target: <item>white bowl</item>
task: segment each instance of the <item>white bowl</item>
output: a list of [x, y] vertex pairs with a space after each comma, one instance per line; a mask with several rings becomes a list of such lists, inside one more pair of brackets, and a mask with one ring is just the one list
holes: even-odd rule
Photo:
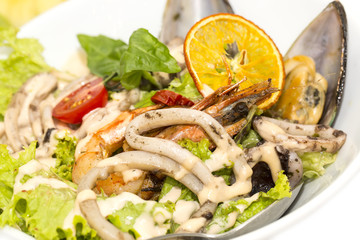
[[[360, 214], [360, 191], [356, 190], [360, 184], [360, 175], [356, 175], [360, 168], [360, 160], [358, 154], [360, 143], [360, 126], [357, 119], [360, 115], [358, 104], [360, 100], [360, 84], [358, 80], [360, 65], [360, 47], [356, 46], [360, 41], [360, 20], [357, 16], [360, 5], [358, 1], [342, 0], [348, 19], [348, 53], [347, 74], [344, 100], [335, 127], [344, 131], [348, 134], [348, 138], [335, 163], [328, 167], [325, 175], [305, 185], [301, 194], [290, 212], [279, 220], [263, 228], [240, 237], [239, 239], [338, 239], [348, 239], [356, 237], [358, 224], [352, 220], [354, 214]], [[160, 30], [163, 10], [165, 6], [165, 0], [150, 1], [146, 0], [70, 0], [36, 18], [21, 29], [19, 36], [38, 38], [45, 48], [44, 55], [47, 62], [54, 67], [61, 69], [69, 58], [80, 46], [75, 35], [81, 33], [93, 35], [101, 34], [127, 41], [131, 33], [140, 27], [148, 29], [151, 33], [157, 36]], [[297, 36], [313, 18], [317, 16], [329, 2], [324, 0], [301, 0], [296, 1], [280, 0], [273, 1], [261, 0], [232, 0], [231, 3], [235, 12], [251, 20], [266, 31], [273, 39], [282, 53], [286, 51]], [[9, 227], [0, 231], [0, 239], [10, 240], [17, 239], [33, 239]]]

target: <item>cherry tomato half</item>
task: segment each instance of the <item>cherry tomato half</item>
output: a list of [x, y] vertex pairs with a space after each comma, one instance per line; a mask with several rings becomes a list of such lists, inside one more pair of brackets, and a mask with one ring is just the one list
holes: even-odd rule
[[151, 100], [155, 103], [163, 104], [169, 106], [176, 106], [174, 105], [181, 106], [190, 106], [194, 105], [194, 102], [193, 102], [189, 99], [179, 94], [169, 90], [160, 90], [156, 92], [154, 96], [151, 97]]
[[104, 86], [101, 78], [97, 78], [89, 82], [74, 91], [67, 96], [58, 103], [53, 110], [52, 116], [64, 122], [74, 124], [81, 123], [83, 116], [92, 110], [99, 107], [103, 107], [106, 105], [108, 98], [108, 93]]

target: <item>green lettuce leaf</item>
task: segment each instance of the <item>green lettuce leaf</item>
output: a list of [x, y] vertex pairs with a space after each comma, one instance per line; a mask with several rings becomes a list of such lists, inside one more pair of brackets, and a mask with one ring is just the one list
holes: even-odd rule
[[324, 152], [308, 152], [304, 153], [300, 153], [298, 154], [302, 161], [303, 165], [303, 176], [306, 178], [315, 178], [319, 176], [322, 176], [325, 172], [326, 171], [324, 167], [334, 162], [335, 162], [337, 154], [335, 154]]
[[[230, 201], [225, 204], [220, 204], [216, 210], [213, 219], [207, 227], [207, 231], [215, 225], [219, 229], [218, 232], [223, 232], [229, 230], [229, 228], [235, 227], [244, 222], [263, 210], [268, 206], [274, 202], [283, 198], [287, 197], [291, 197], [290, 187], [287, 176], [282, 172], [280, 172], [277, 180], [274, 187], [270, 189], [267, 193], [260, 192], [257, 200], [250, 202], [244, 199], [240, 199], [236, 201]], [[229, 214], [237, 211], [238, 215], [234, 226], [229, 226], [227, 225]]]
[[191, 100], [196, 102], [197, 101], [201, 99], [202, 99], [202, 95], [201, 95], [196, 87], [194, 82], [191, 76], [187, 71], [186, 73], [182, 75], [180, 79], [179, 78], [175, 78], [170, 84], [168, 88], [168, 90], [170, 90], [182, 95]]
[[123, 208], [119, 210], [116, 211], [107, 217], [107, 219], [123, 232], [128, 232], [135, 236], [137, 238], [141, 235], [134, 229], [134, 225], [136, 221], [137, 218], [144, 212], [146, 205], [145, 203], [137, 204], [136, 205], [131, 202], [127, 202]]
[[[55, 189], [50, 186], [42, 184], [33, 190], [29, 191], [23, 191], [15, 194], [9, 205], [5, 208], [3, 213], [0, 217], [0, 226], [8, 225], [21, 228], [21, 230], [31, 235], [40, 240], [57, 239], [78, 239], [73, 234], [72, 229], [63, 229], [63, 224], [65, 219], [74, 206], [76, 196], [76, 192], [68, 188]], [[81, 216], [76, 216], [73, 221], [76, 231], [75, 235], [76, 235], [82, 239], [100, 239], [96, 236], [96, 232], [88, 226], [85, 220]]]
[[255, 147], [261, 140], [262, 139], [261, 136], [252, 129], [249, 132], [242, 141], [241, 144], [242, 147], [244, 148], [248, 148]]
[[199, 158], [203, 161], [209, 159], [212, 153], [209, 149], [210, 145], [210, 142], [206, 137], [199, 142], [193, 142], [192, 140], [188, 139], [183, 139], [178, 142], [179, 145], [185, 148], [191, 152], [193, 154]]
[[58, 142], [55, 149], [56, 163], [55, 168], [52, 169], [59, 177], [68, 180], [72, 180], [72, 171], [75, 160], [75, 150], [77, 142], [76, 138], [68, 135], [67, 133], [63, 138], [58, 139]]
[[45, 62], [42, 56], [43, 47], [41, 45], [37, 40], [28, 38], [17, 38], [18, 29], [7, 24], [5, 23], [0, 25], [0, 48], [8, 53], [6, 59], [0, 59], [0, 120], [2, 120], [5, 112], [10, 102], [12, 95], [22, 86], [25, 81], [36, 73], [48, 71], [50, 68]]
[[251, 204], [237, 219], [237, 223], [242, 223], [251, 218], [251, 217], [265, 209], [268, 206], [277, 200], [279, 200], [286, 197], [290, 198], [291, 196], [291, 190], [289, 182], [287, 176], [282, 172], [279, 173], [277, 181], [275, 182], [275, 186], [268, 191], [267, 193], [261, 192], [260, 195], [259, 199]]
[[196, 195], [192, 192], [185, 186], [181, 183], [174, 179], [170, 177], [166, 177], [166, 178], [163, 184], [161, 192], [159, 196], [159, 200], [161, 200], [173, 187], [177, 187], [181, 189], [181, 194], [178, 200], [194, 201], [198, 201], [198, 199]]
[[[136, 229], [134, 226], [137, 220], [141, 215], [145, 214], [149, 214], [153, 220], [155, 225], [159, 225], [163, 226], [169, 230], [171, 226], [171, 222], [172, 214], [175, 209], [175, 204], [171, 203], [157, 203], [159, 202], [154, 203], [150, 209], [148, 203], [139, 203], [135, 204], [131, 202], [127, 202], [124, 207], [114, 212], [107, 217], [107, 219], [123, 232], [127, 232], [131, 234], [136, 238], [141, 237], [140, 233]], [[164, 214], [163, 210], [169, 213], [168, 214]]]
[[20, 152], [18, 159], [13, 158], [9, 153], [5, 145], [0, 145], [0, 210], [7, 206], [11, 199], [13, 192], [13, 186], [15, 182], [15, 178], [18, 172], [19, 167], [25, 164], [31, 160], [35, 158], [36, 142], [32, 142], [29, 147], [25, 148], [25, 150]]

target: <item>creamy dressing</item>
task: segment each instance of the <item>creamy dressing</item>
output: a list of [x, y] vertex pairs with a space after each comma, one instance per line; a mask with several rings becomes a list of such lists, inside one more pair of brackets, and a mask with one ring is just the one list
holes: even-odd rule
[[166, 209], [159, 207], [155, 207], [153, 215], [154, 215], [154, 219], [155, 223], [161, 225], [165, 223], [168, 220], [172, 218], [172, 214], [168, 211]]
[[23, 185], [21, 181], [25, 175], [30, 175], [41, 170], [49, 171], [49, 166], [46, 165], [39, 162], [35, 160], [31, 160], [26, 164], [20, 167], [17, 175], [15, 179], [14, 188], [14, 194], [15, 194], [22, 191], [27, 191], [32, 190], [39, 186], [41, 184], [45, 184], [51, 186], [51, 187], [56, 189], [63, 188], [69, 188], [75, 191], [76, 190], [72, 188], [68, 185], [60, 180], [53, 178], [46, 178], [42, 176], [35, 176], [26, 181]]
[[80, 202], [91, 199], [96, 199], [96, 194], [91, 190], [86, 189], [77, 194], [77, 197], [76, 197], [73, 209], [70, 211], [64, 220], [63, 225], [63, 229], [71, 229], [74, 236], [76, 232], [75, 227], [73, 223], [73, 220], [76, 215], [80, 216], [84, 218], [79, 206]]
[[[257, 193], [252, 196], [248, 198], [244, 198], [244, 200], [248, 203], [246, 204], [239, 204], [235, 207], [239, 210], [230, 213], [227, 215], [226, 222], [223, 222], [224, 219], [215, 218], [212, 222], [209, 228], [206, 232], [206, 233], [213, 234], [217, 234], [233, 226], [236, 222], [237, 217], [242, 213], [243, 213], [246, 208], [254, 201], [256, 201], [259, 197], [259, 193]], [[225, 201], [222, 207], [227, 207], [230, 202], [231, 201]]]
[[253, 159], [252, 166], [253, 166], [257, 165], [255, 164], [261, 161], [267, 163], [271, 171], [272, 177], [274, 182], [276, 182], [279, 173], [282, 169], [280, 160], [276, 151], [275, 148], [276, 145], [272, 143], [266, 143], [252, 151], [252, 155], [251, 158]]
[[186, 232], [196, 232], [206, 223], [206, 219], [202, 217], [198, 217], [200, 218], [192, 218], [185, 222], [180, 226], [182, 230], [184, 230]]
[[134, 181], [140, 178], [144, 173], [144, 171], [137, 169], [128, 169], [130, 170], [126, 170], [122, 171], [122, 175], [124, 182], [124, 184], [127, 184], [129, 182]]
[[173, 186], [175, 187], [172, 187], [170, 191], [162, 197], [159, 201], [161, 203], [166, 203], [168, 201], [173, 202], [175, 203], [181, 195], [181, 189], [179, 187]]
[[182, 179], [185, 175], [189, 173], [190, 172], [186, 169], [182, 167], [179, 168], [181, 169], [174, 174], [174, 178], [177, 180]]
[[243, 181], [237, 180], [233, 185], [229, 186], [227, 185], [222, 177], [217, 177], [213, 179], [213, 184], [209, 184], [205, 185], [203, 189], [200, 192], [198, 196], [200, 203], [203, 203], [209, 200], [212, 202], [218, 203], [232, 198], [238, 196], [249, 193], [250, 192], [252, 187], [251, 180], [252, 179], [250, 179]]
[[115, 211], [123, 208], [127, 202], [131, 202], [134, 204], [145, 203], [150, 205], [151, 209], [155, 203], [154, 201], [146, 201], [134, 194], [127, 192], [122, 192], [122, 193], [116, 196], [104, 199], [99, 199], [97, 200], [98, 204], [101, 214], [105, 217], [111, 214]]
[[197, 211], [200, 207], [199, 203], [195, 201], [190, 201], [180, 200], [176, 202], [175, 211], [173, 214], [173, 219], [175, 223], [181, 224], [187, 221], [195, 211]]
[[184, 160], [185, 161], [180, 164], [184, 167], [184, 168], [190, 170], [188, 169], [193, 169], [193, 168], [195, 165], [196, 164], [201, 161], [199, 158], [194, 155], [191, 156]]
[[137, 239], [147, 239], [158, 236], [164, 235], [166, 234], [169, 227], [168, 225], [156, 225], [152, 216], [148, 213], [143, 213], [137, 218], [133, 228], [142, 236]]
[[15, 178], [15, 183], [14, 188], [21, 184], [20, 182], [22, 178], [26, 175], [30, 175], [43, 169], [45, 170], [49, 170], [49, 168], [45, 165], [42, 164], [36, 160], [32, 159], [34, 160], [30, 160], [30, 161], [19, 168], [18, 173]]
[[[200, 208], [200, 204], [195, 201], [178, 200], [175, 206], [175, 210], [173, 214], [163, 207], [154, 207], [157, 201], [145, 200], [134, 194], [128, 192], [124, 192], [116, 196], [104, 199], [97, 199], [97, 202], [102, 216], [106, 217], [114, 212], [123, 208], [128, 201], [135, 205], [137, 204], [146, 203], [145, 208], [143, 213], [137, 218], [133, 227], [141, 235], [140, 239], [145, 239], [162, 235], [165, 235], [170, 226], [169, 219], [173, 218], [176, 223], [186, 223], [190, 218], [192, 214]], [[79, 207], [79, 203], [91, 199], [96, 199], [96, 194], [91, 190], [83, 190], [77, 196], [73, 210], [69, 213], [64, 222], [63, 228], [66, 229], [70, 228], [74, 230], [72, 223], [74, 216], [77, 215], [83, 216]], [[181, 193], [181, 189], [175, 186], [164, 198], [168, 200], [173, 199], [177, 200]], [[197, 218], [197, 220], [192, 220], [186, 224], [186, 229], [197, 228], [205, 221]], [[193, 226], [192, 224], [197, 224]]]
[[56, 189], [67, 188], [71, 189], [75, 191], [76, 190], [72, 188], [65, 183], [59, 180], [52, 178], [47, 178], [40, 176], [36, 176], [30, 179], [24, 184], [15, 189], [14, 187], [14, 194], [15, 194], [22, 191], [26, 191], [33, 190], [39, 186], [39, 185], [44, 184], [48, 185], [53, 188]]

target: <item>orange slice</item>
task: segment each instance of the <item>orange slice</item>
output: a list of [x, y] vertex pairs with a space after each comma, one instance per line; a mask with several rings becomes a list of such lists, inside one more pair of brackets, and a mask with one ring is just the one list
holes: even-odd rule
[[[201, 20], [194, 25], [187, 34], [184, 45], [184, 54], [187, 67], [198, 89], [203, 96], [207, 96], [211, 92], [225, 85], [241, 81], [240, 88], [243, 89], [259, 82], [266, 81], [270, 78], [272, 87], [282, 90], [284, 83], [284, 69], [282, 57], [278, 49], [272, 40], [265, 32], [250, 21], [238, 15], [221, 13], [221, 14], [212, 15]], [[259, 105], [260, 108], [265, 109], [269, 108], [276, 102], [279, 97], [281, 92], [279, 91], [274, 93], [266, 100]]]

